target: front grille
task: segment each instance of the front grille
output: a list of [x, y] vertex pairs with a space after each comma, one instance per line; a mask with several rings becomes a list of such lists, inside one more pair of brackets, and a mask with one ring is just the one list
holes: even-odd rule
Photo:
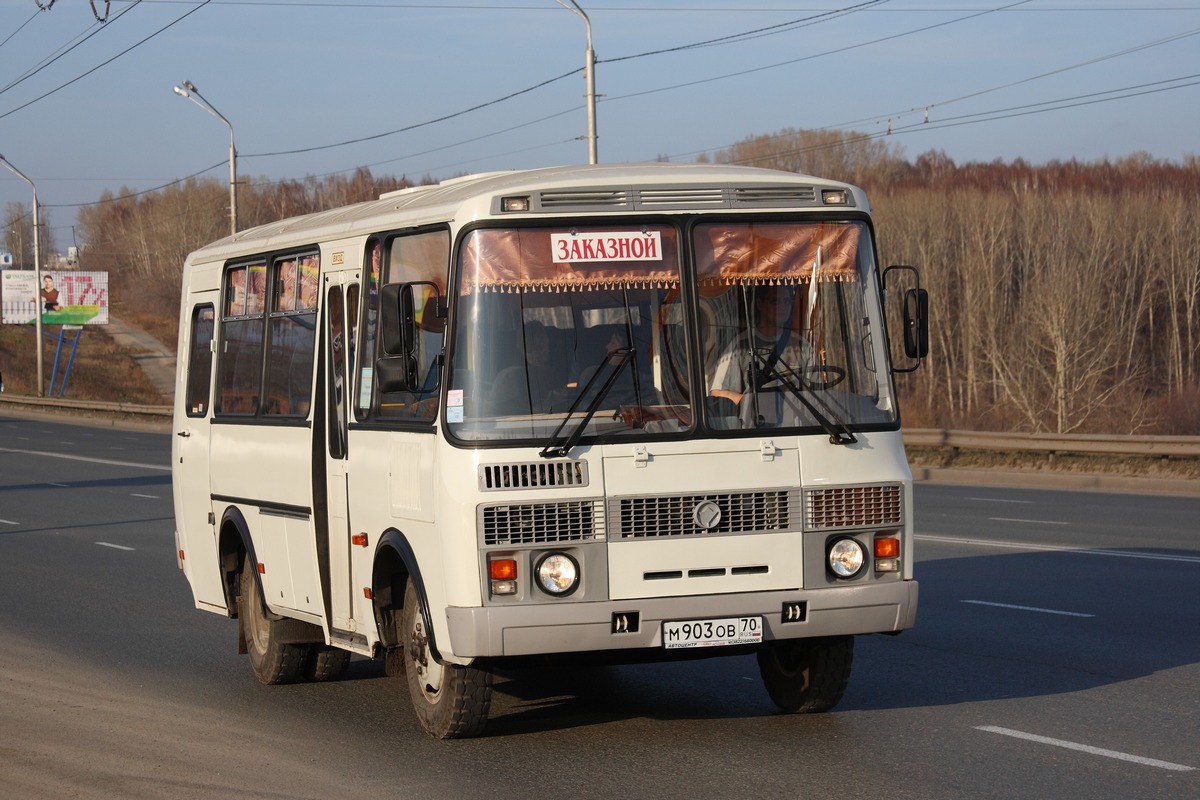
[[[615, 528], [614, 535], [621, 539], [630, 539], [732, 534], [799, 529], [799, 492], [795, 489], [774, 489], [749, 492], [614, 498], [609, 500], [609, 516]], [[712, 503], [720, 510], [719, 519], [712, 513]]]
[[670, 208], [676, 208], [696, 206], [709, 206], [718, 207], [727, 206], [725, 191], [719, 188], [708, 189], [687, 187], [675, 189], [643, 189], [638, 191], [639, 208], [663, 207]]
[[598, 499], [549, 503], [509, 504], [479, 507], [479, 523], [485, 546], [505, 546], [532, 545], [587, 541], [602, 539], [604, 535], [604, 505]]
[[611, 210], [634, 210], [634, 201], [626, 190], [618, 189], [597, 189], [593, 190], [583, 189], [581, 190], [566, 190], [541, 192], [538, 196], [537, 210], [548, 211], [565, 211], [604, 208]]
[[492, 491], [514, 489], [572, 487], [588, 486], [589, 481], [587, 462], [581, 461], [551, 461], [480, 465], [478, 475], [478, 484], [480, 491]]
[[735, 190], [734, 198], [737, 205], [769, 205], [773, 206], [810, 204], [816, 201], [816, 191], [814, 186], [784, 186], [780, 187], [764, 187], [740, 188]]
[[900, 485], [834, 487], [807, 491], [805, 507], [806, 511], [805, 530], [824, 530], [848, 528], [897, 526], [902, 524], [901, 498], [902, 493]]
[[708, 208], [770, 207], [781, 208], [810, 207], [820, 205], [815, 186], [802, 184], [728, 185], [697, 186], [685, 185], [640, 188], [634, 187], [606, 187], [562, 189], [534, 192], [531, 210], [536, 213], [566, 212], [599, 210], [620, 211]]

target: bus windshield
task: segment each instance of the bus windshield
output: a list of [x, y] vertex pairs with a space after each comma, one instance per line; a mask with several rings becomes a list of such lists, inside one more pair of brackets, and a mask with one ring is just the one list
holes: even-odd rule
[[687, 431], [693, 420], [680, 288], [681, 278], [677, 231], [668, 225], [606, 225], [602, 226], [473, 230], [465, 239], [461, 251], [456, 332], [445, 418], [456, 436], [465, 440], [520, 439], [547, 440], [574, 406], [581, 425], [589, 405], [600, 403], [581, 435], [598, 437]]
[[462, 241], [445, 419], [454, 437], [466, 441], [523, 440], [546, 445], [554, 439], [616, 440], [633, 436], [685, 436], [702, 425], [724, 436], [751, 435], [763, 427], [834, 431], [895, 422], [887, 377], [876, 375], [875, 332], [882, 330], [867, 228], [860, 222], [755, 222], [726, 220], [700, 223], [685, 231], [665, 223], [612, 224], [476, 229]]

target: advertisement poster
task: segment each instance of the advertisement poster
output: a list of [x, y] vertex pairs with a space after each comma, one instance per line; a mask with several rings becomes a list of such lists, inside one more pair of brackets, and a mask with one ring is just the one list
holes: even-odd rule
[[0, 271], [0, 324], [34, 324], [37, 311], [41, 309], [43, 325], [100, 325], [108, 323], [108, 272], [62, 271], [42, 271], [41, 287], [37, 287], [33, 270], [10, 270]]

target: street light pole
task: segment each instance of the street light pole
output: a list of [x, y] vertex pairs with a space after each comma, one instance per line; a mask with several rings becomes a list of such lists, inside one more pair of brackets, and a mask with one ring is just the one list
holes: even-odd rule
[[[585, 21], [587, 36], [587, 49], [585, 57], [585, 73], [588, 120], [589, 164], [598, 164], [597, 141], [596, 108], [595, 76], [594, 74], [595, 58], [592, 42], [592, 29], [590, 21], [587, 15], [575, 0], [555, 0], [558, 4], [578, 15]], [[571, 2], [569, 7], [566, 2]]]
[[31, 186], [33, 193], [34, 262], [35, 282], [35, 320], [36, 342], [37, 396], [43, 398], [43, 355], [42, 316], [43, 304], [41, 300], [41, 266], [39, 242], [40, 238], [39, 204], [37, 196], [37, 188], [33, 181], [26, 176], [0, 155], [0, 163]]
[[236, 234], [238, 229], [237, 214], [236, 169], [236, 152], [233, 127], [227, 118], [223, 115], [201, 94], [193, 83], [185, 80], [182, 87], [178, 86], [173, 87], [174, 93], [188, 99], [207, 112], [216, 117], [228, 127], [230, 135], [229, 156], [229, 169], [231, 234]]

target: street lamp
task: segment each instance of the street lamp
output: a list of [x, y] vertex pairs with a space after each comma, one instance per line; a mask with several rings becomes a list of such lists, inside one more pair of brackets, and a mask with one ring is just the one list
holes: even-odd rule
[[178, 86], [173, 87], [174, 93], [188, 99], [223, 122], [229, 129], [230, 134], [229, 157], [230, 179], [230, 208], [231, 234], [236, 234], [238, 229], [237, 218], [236, 161], [236, 152], [233, 126], [198, 90], [194, 84], [185, 80], [182, 87]]
[[35, 281], [35, 319], [36, 341], [37, 393], [37, 397], [43, 397], [43, 363], [42, 326], [41, 277], [39, 210], [36, 184], [0, 155], [0, 163], [31, 186], [33, 190], [34, 263]]
[[[588, 124], [589, 164], [594, 165], [598, 163], [597, 147], [595, 78], [594, 73], [595, 58], [592, 43], [592, 30], [590, 20], [586, 14], [575, 0], [555, 0], [558, 4], [578, 15], [585, 21], [587, 36], [587, 49], [585, 57], [585, 74], [588, 110]], [[569, 7], [566, 2], [571, 2]]]

